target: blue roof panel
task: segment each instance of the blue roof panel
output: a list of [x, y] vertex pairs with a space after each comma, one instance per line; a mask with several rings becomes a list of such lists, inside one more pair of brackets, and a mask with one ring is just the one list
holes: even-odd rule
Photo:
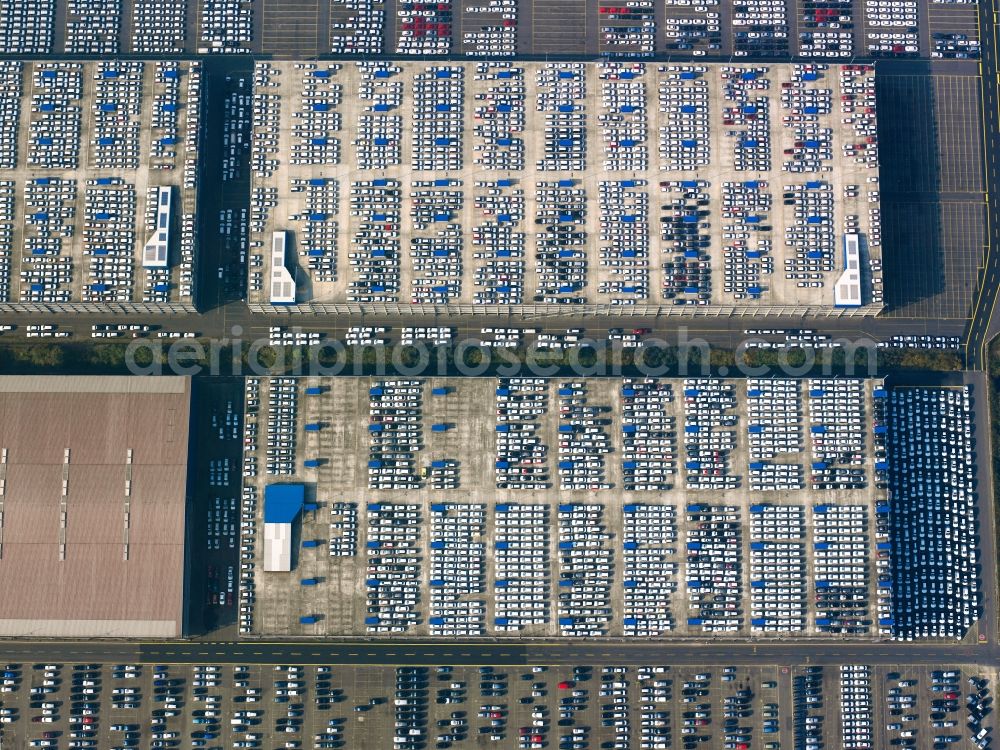
[[300, 512], [304, 501], [304, 484], [272, 484], [265, 487], [264, 508], [264, 523], [292, 523]]

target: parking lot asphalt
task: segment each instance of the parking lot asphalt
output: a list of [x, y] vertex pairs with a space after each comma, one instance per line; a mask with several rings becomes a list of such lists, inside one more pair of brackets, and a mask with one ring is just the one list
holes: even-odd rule
[[237, 603], [236, 583], [238, 564], [239, 468], [242, 457], [241, 423], [242, 417], [241, 384], [233, 379], [217, 378], [207, 381], [196, 390], [196, 402], [192, 411], [195, 421], [192, 431], [196, 445], [192, 453], [194, 460], [190, 466], [191, 477], [189, 537], [187, 627], [190, 632], [225, 632], [235, 626]]
[[380, 748], [417, 739], [455, 747], [544, 747], [557, 741], [563, 747], [658, 748], [675, 737], [716, 748], [777, 742], [779, 747], [791, 746], [806, 735], [830, 746], [852, 746], [852, 740], [866, 740], [870, 746], [885, 746], [891, 737], [918, 737], [913, 747], [930, 748], [933, 736], [958, 732], [966, 717], [992, 731], [992, 715], [965, 709], [965, 695], [988, 705], [995, 687], [995, 670], [952, 661], [935, 665], [850, 663], [823, 667], [784, 660], [770, 666], [749, 666], [729, 662], [667, 665], [655, 657], [640, 665], [579, 661], [571, 664], [387, 666], [344, 667], [334, 664], [229, 664], [209, 658], [190, 665], [125, 663], [7, 662], [0, 702], [0, 736], [9, 747], [59, 747], [68, 738], [74, 747], [192, 747]]
[[1000, 166], [996, 161], [1000, 143], [1000, 86], [997, 81], [1000, 76], [1000, 51], [997, 44], [995, 20], [997, 12], [996, 0], [979, 3], [979, 26], [994, 32], [985, 34], [982, 46], [981, 81], [985, 167], [985, 178], [987, 193], [987, 248], [985, 260], [979, 279], [978, 292], [967, 333], [966, 358], [969, 368], [984, 369], [987, 365], [987, 346], [1000, 328], [1000, 316], [995, 315], [996, 302], [1000, 289], [1000, 238], [1000, 217], [997, 213], [996, 197], [1000, 188]]
[[[115, 3], [85, 17], [90, 23], [81, 23], [75, 4], [47, 0], [39, 5], [38, 25], [21, 31], [15, 24], [28, 16], [12, 12], [6, 33], [0, 39], [12, 51], [35, 52], [80, 50], [96, 53], [238, 51], [288, 56], [329, 53], [341, 38], [371, 38], [367, 52], [391, 51], [403, 40], [421, 39], [425, 49], [455, 52], [501, 54], [514, 48], [521, 55], [567, 54], [579, 57], [610, 53], [633, 57], [697, 52], [725, 59], [742, 52], [769, 55], [805, 52], [843, 59], [875, 52], [899, 57], [968, 54], [977, 33], [974, 9], [967, 5], [912, 0], [907, 6], [881, 5], [872, 0], [858, 0], [837, 6], [836, 13], [823, 13], [826, 7], [808, 0], [783, 0], [777, 3], [749, 2], [736, 13], [725, 3], [709, 2], [698, 8], [671, 1], [662, 8], [585, 0], [556, 4], [533, 0], [494, 6], [449, 6], [445, 12], [435, 14], [433, 25], [416, 25], [397, 15], [404, 3], [367, 1], [353, 10], [307, 0], [292, 5], [274, 0], [259, 4], [230, 0], [210, 6], [202, 0], [166, 3], [144, 0], [115, 13]], [[349, 27], [327, 28], [331, 10], [335, 16], [347, 11], [356, 19]], [[910, 34], [893, 46], [878, 34]], [[286, 19], [273, 11], [278, 6], [291, 10]], [[485, 31], [497, 27], [505, 28], [509, 36]], [[562, 19], [568, 19], [563, 34], [556, 33]]]
[[[450, 635], [578, 635], [695, 637], [703, 633], [765, 636], [784, 631], [827, 637], [842, 630], [860, 638], [876, 636], [875, 567], [884, 574], [885, 552], [875, 564], [874, 545], [888, 543], [888, 526], [876, 510], [884, 498], [879, 438], [840, 424], [885, 421], [871, 381], [735, 381], [716, 379], [661, 380], [653, 391], [642, 379], [373, 379], [274, 378], [248, 381], [247, 458], [242, 470], [257, 502], [257, 533], [244, 532], [240, 577], [246, 578], [249, 632], [261, 635], [340, 635], [363, 632]], [[293, 574], [262, 571], [260, 499], [273, 482], [302, 481], [311, 488], [301, 530], [302, 550], [293, 553]], [[410, 566], [397, 575], [416, 597], [412, 614], [402, 615], [404, 594], [380, 594], [369, 578], [395, 579], [396, 561]], [[781, 580], [778, 570], [801, 570], [824, 582], [814, 617], [806, 603], [805, 578]], [[467, 550], [470, 579], [448, 587], [458, 574], [445, 552], [453, 545]], [[527, 617], [516, 602], [533, 575], [535, 599], [549, 603]], [[532, 529], [549, 537], [513, 538], [510, 530], [525, 525], [529, 509], [542, 512]], [[529, 460], [517, 436], [527, 427], [543, 450]], [[351, 532], [352, 545], [334, 551], [338, 525]], [[764, 413], [788, 426], [785, 433], [760, 426]], [[578, 579], [579, 589], [551, 588], [557, 577]], [[388, 536], [405, 518], [413, 540]], [[723, 554], [733, 585], [713, 585], [714, 576], [723, 574]], [[803, 502], [807, 482], [822, 493], [810, 503]], [[878, 620], [889, 615], [884, 590], [878, 599]], [[496, 547], [497, 564], [484, 565], [482, 555]], [[653, 423], [649, 439], [629, 430]], [[503, 551], [532, 549], [532, 563], [525, 568], [524, 554]], [[329, 511], [350, 506], [350, 519]], [[367, 574], [362, 569], [361, 548], [367, 548]], [[651, 497], [646, 490], [659, 488], [668, 494]], [[848, 522], [857, 531], [841, 537]], [[781, 549], [789, 559], [771, 559]], [[559, 509], [551, 501], [558, 486]]]

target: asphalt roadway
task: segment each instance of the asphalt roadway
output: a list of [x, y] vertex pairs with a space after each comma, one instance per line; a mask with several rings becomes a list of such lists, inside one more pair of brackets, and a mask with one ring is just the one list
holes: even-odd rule
[[440, 665], [669, 664], [674, 665], [720, 664], [833, 664], [854, 663], [877, 664], [948, 664], [961, 663], [1000, 666], [1000, 650], [996, 646], [937, 643], [857, 642], [801, 641], [681, 643], [647, 641], [623, 642], [568, 641], [564, 642], [514, 642], [500, 643], [375, 641], [315, 642], [190, 642], [120, 642], [106, 641], [42, 642], [8, 641], [0, 643], [0, 661], [13, 663], [46, 662], [67, 663], [228, 664], [232, 663], [361, 665], [366, 664]]
[[[300, 327], [304, 330], [322, 332], [333, 338], [342, 339], [348, 328], [355, 326], [387, 326], [396, 331], [402, 326], [448, 326], [454, 328], [456, 341], [479, 336], [483, 327], [537, 328], [539, 332], [564, 333], [569, 328], [586, 326], [590, 335], [600, 338], [607, 329], [618, 327], [625, 329], [643, 327], [651, 329], [650, 337], [676, 344], [682, 334], [727, 348], [733, 348], [746, 338], [743, 331], [749, 329], [808, 329], [850, 342], [863, 340], [882, 341], [896, 335], [932, 335], [961, 336], [968, 322], [961, 319], [897, 318], [873, 317], [733, 316], [594, 316], [581, 319], [580, 315], [550, 316], [538, 319], [488, 314], [474, 315], [415, 315], [403, 318], [373, 314], [354, 315], [288, 314], [274, 315], [251, 313], [242, 301], [230, 301], [200, 313], [128, 316], [129, 323], [150, 324], [171, 331], [193, 331], [199, 338], [217, 341], [228, 339], [267, 339], [270, 326]], [[74, 335], [69, 341], [90, 341], [91, 324], [115, 322], [114, 314], [74, 314], [68, 316], [56, 314], [6, 314], [4, 320], [20, 326], [14, 334], [5, 334], [2, 340], [18, 338], [29, 324], [58, 322], [60, 330], [71, 331]], [[36, 339], [39, 343], [68, 341]], [[152, 342], [165, 341], [151, 337]]]
[[993, 318], [1000, 286], [1000, 218], [997, 214], [997, 199], [1000, 195], [1000, 167], [997, 160], [1000, 153], [1000, 70], [998, 57], [997, 28], [998, 21], [997, 0], [981, 0], [978, 5], [981, 50], [980, 69], [984, 139], [986, 202], [986, 227], [987, 247], [985, 263], [980, 275], [979, 290], [969, 325], [966, 341], [966, 363], [969, 369], [983, 370], [986, 366], [988, 344], [1000, 331], [1000, 318]]

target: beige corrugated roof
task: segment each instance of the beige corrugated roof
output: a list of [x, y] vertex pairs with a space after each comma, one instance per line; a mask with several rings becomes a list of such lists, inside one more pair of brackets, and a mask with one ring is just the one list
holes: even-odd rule
[[[6, 464], [1, 464], [3, 514], [0, 576], [0, 634], [91, 636], [130, 634], [136, 636], [180, 635], [183, 621], [184, 525], [191, 381], [185, 378], [122, 377], [0, 377], [0, 450], [6, 450]], [[63, 476], [67, 477], [65, 559], [59, 558]], [[132, 449], [127, 561], [125, 557], [127, 450]], [[25, 622], [41, 622], [37, 627], [25, 628]], [[68, 466], [64, 464], [65, 449], [70, 451]]]

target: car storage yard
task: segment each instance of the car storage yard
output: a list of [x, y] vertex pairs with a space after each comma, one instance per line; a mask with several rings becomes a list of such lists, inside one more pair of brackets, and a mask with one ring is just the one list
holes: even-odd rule
[[30, 8], [12, 6], [0, 35], [0, 50], [11, 53], [234, 53], [243, 51], [288, 56], [355, 53], [502, 55], [581, 55], [614, 54], [631, 58], [667, 53], [717, 56], [810, 54], [822, 59], [844, 59], [854, 55], [884, 57], [976, 57], [976, 4], [941, 0], [888, 3], [881, 0], [848, 0], [831, 3], [821, 0], [749, 0], [736, 12], [717, 0], [695, 5], [679, 0], [666, 0], [664, 12], [651, 3], [566, 3], [499, 0], [470, 5], [450, 3], [400, 3], [395, 6], [374, 0], [287, 3], [276, 0], [254, 3], [243, 0], [184, 0], [174, 3], [163, 0], [137, 0], [133, 6], [107, 2], [91, 7], [77, 0], [43, 0]]
[[[970, 731], [965, 723], [974, 717], [965, 703], [969, 696], [990, 700], [995, 688], [995, 672], [943, 663], [934, 667], [841, 665], [813, 666], [783, 664], [761, 667], [706, 665], [698, 667], [659, 666], [649, 665], [576, 665], [505, 667], [426, 667], [289, 665], [5, 664], [4, 692], [0, 693], [0, 730], [5, 743], [18, 747], [60, 747], [68, 739], [77, 747], [179, 746], [234, 747], [385, 748], [395, 735], [451, 744], [454, 748], [573, 746], [656, 749], [661, 745], [707, 747], [792, 747], [814, 736], [826, 747], [885, 747], [911, 737], [910, 747], [929, 750], [941, 736], [969, 736], [981, 728], [992, 729], [992, 714]], [[866, 710], [847, 709], [847, 697], [866, 704]]]
[[[619, 379], [499, 381], [487, 378], [393, 380], [285, 378], [248, 380], [244, 504], [242, 631], [254, 635], [647, 636], [770, 637], [774, 635], [888, 637], [892, 603], [888, 581], [889, 554], [884, 400], [877, 381], [670, 380], [625, 382]], [[275, 483], [303, 483], [306, 505], [293, 537], [290, 573], [262, 571], [264, 486]]]
[[161, 311], [193, 310], [198, 154], [202, 82], [199, 62], [1, 62], [2, 96], [0, 163], [0, 310], [118, 310]]
[[[345, 302], [364, 307], [391, 305], [576, 305], [649, 306], [675, 310], [704, 305], [832, 307], [881, 305], [881, 238], [873, 72], [870, 67], [827, 65], [646, 65], [638, 63], [258, 63], [256, 67], [249, 295], [251, 309], [333, 310]], [[844, 272], [844, 234], [861, 236], [860, 298], [834, 300], [834, 285]]]

